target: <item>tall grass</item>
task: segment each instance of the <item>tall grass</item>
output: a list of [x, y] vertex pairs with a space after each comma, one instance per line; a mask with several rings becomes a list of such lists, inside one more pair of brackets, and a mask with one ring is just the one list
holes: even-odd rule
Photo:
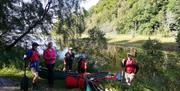
[[[179, 54], [178, 52], [170, 52], [160, 51], [154, 54], [150, 54], [146, 51], [142, 49], [138, 48], [136, 48], [136, 59], [140, 68], [139, 72], [137, 73], [133, 82], [133, 86], [129, 87], [120, 82], [119, 84], [117, 81], [106, 81], [104, 85], [106, 88], [113, 89], [112, 91], [119, 91], [123, 90], [130, 91], [178, 91], [180, 83], [180, 78], [179, 80], [180, 75], [180, 71], [179, 73], [180, 68]], [[110, 48], [106, 50], [101, 52], [103, 54], [100, 54], [93, 58], [98, 58], [99, 55], [102, 58], [100, 62], [100, 60], [96, 60], [100, 63], [98, 64], [102, 64], [102, 62], [106, 62], [107, 63], [99, 67], [103, 70], [112, 71], [110, 72], [115, 72], [123, 70], [123, 69], [121, 66], [121, 60], [126, 57], [126, 55], [129, 51], [130, 50], [126, 48], [116, 47], [110, 47]]]
[[[14, 65], [14, 67], [19, 68], [19, 69], [23, 68], [23, 62], [24, 64], [23, 58], [23, 54], [24, 56], [25, 52], [22, 48], [18, 47], [14, 47], [16, 48], [12, 48], [11, 50], [1, 52], [0, 59], [0, 68], [4, 67], [2, 66], [6, 66], [6, 67]], [[2, 51], [1, 49], [0, 51]]]

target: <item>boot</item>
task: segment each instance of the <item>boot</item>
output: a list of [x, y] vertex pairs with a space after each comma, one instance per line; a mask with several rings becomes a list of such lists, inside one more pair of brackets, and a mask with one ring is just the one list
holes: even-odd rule
[[53, 88], [54, 86], [51, 84], [49, 84], [49, 88]]
[[38, 90], [39, 89], [37, 83], [32, 83], [32, 89], [34, 90]]
[[32, 83], [32, 90], [36, 90], [36, 88], [35, 83]]

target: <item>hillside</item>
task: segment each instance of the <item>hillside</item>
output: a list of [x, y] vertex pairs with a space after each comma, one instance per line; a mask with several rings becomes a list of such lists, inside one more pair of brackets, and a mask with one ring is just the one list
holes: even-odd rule
[[119, 33], [139, 33], [143, 34], [162, 33], [167, 33], [171, 31], [174, 31], [179, 30], [180, 22], [180, 1], [178, 0], [100, 0], [97, 5], [91, 8], [89, 12], [89, 16], [86, 18], [87, 24], [86, 22], [87, 28], [87, 29], [91, 29], [92, 27], [97, 26], [102, 30], [105, 32], [109, 32], [116, 31]]

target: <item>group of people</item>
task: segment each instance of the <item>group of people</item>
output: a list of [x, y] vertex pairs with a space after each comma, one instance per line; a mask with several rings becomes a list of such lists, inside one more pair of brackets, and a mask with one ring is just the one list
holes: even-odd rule
[[[38, 43], [34, 42], [32, 43], [32, 47], [31, 49], [27, 51], [25, 61], [26, 59], [29, 63], [29, 65], [28, 65], [31, 70], [33, 76], [32, 83], [32, 89], [34, 90], [38, 89], [38, 87], [37, 83], [39, 75], [38, 76], [39, 66], [39, 62], [40, 62], [39, 58], [39, 54], [37, 50], [37, 48], [39, 45]], [[47, 48], [44, 50], [43, 54], [43, 58], [45, 62], [46, 67], [48, 70], [48, 84], [50, 88], [53, 88], [54, 82], [54, 78], [53, 80], [54, 74], [54, 66], [56, 57], [56, 53], [53, 47], [53, 43], [51, 42], [49, 42]], [[74, 52], [73, 54], [72, 49], [71, 47], [67, 50], [69, 51], [65, 54], [64, 61], [65, 70], [72, 70], [72, 67], [73, 61], [75, 57]]]
[[[28, 56], [24, 59], [27, 60], [29, 62], [28, 66], [30, 67], [33, 77], [32, 82], [32, 86], [33, 90], [37, 90], [38, 88], [37, 83], [39, 75], [38, 76], [39, 66], [39, 54], [37, 50], [37, 48], [39, 45], [39, 44], [35, 42], [33, 43], [32, 44], [32, 49], [28, 50], [26, 55]], [[48, 46], [44, 51], [43, 56], [44, 61], [45, 59], [45, 64], [48, 70], [48, 83], [50, 88], [54, 87], [53, 86], [54, 81], [53, 78], [53, 73], [54, 65], [56, 57], [56, 53], [54, 49], [53, 48], [53, 44], [54, 43], [50, 42], [49, 41]]]
[[[31, 69], [33, 77], [32, 82], [32, 87], [34, 90], [38, 89], [37, 83], [38, 79], [39, 63], [39, 54], [37, 50], [37, 48], [39, 45], [39, 44], [34, 42], [33, 44], [32, 42], [32, 49], [28, 50], [26, 55], [28, 56], [25, 59], [29, 61], [29, 66]], [[46, 67], [48, 70], [48, 84], [50, 88], [53, 88], [54, 82], [53, 77], [54, 71], [53, 73], [56, 56], [56, 53], [53, 47], [53, 43], [51, 42], [49, 42], [47, 47], [44, 51], [43, 54], [43, 58], [45, 62]], [[135, 74], [137, 71], [137, 64], [132, 54], [128, 53], [127, 56], [127, 58], [122, 60], [123, 67], [125, 68], [125, 74], [124, 76], [128, 85], [131, 85], [133, 79]], [[68, 52], [65, 54], [64, 61], [64, 69], [62, 70], [71, 71], [72, 69], [73, 63], [74, 57], [75, 59], [75, 54], [73, 52], [73, 48], [69, 47], [71, 48], [68, 48]], [[78, 64], [78, 71], [80, 73], [84, 73], [87, 67], [86, 61], [84, 61], [84, 58], [81, 58]]]

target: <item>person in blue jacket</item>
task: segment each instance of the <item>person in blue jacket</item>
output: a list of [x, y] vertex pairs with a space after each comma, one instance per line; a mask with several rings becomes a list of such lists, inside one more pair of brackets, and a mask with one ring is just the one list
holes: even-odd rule
[[29, 61], [29, 66], [31, 70], [33, 76], [32, 83], [32, 88], [33, 90], [37, 90], [38, 89], [37, 82], [39, 75], [38, 77], [39, 63], [39, 54], [37, 50], [37, 48], [39, 45], [39, 44], [35, 42], [33, 43], [32, 44], [32, 49], [28, 50], [26, 56], [27, 54], [26, 60]]

